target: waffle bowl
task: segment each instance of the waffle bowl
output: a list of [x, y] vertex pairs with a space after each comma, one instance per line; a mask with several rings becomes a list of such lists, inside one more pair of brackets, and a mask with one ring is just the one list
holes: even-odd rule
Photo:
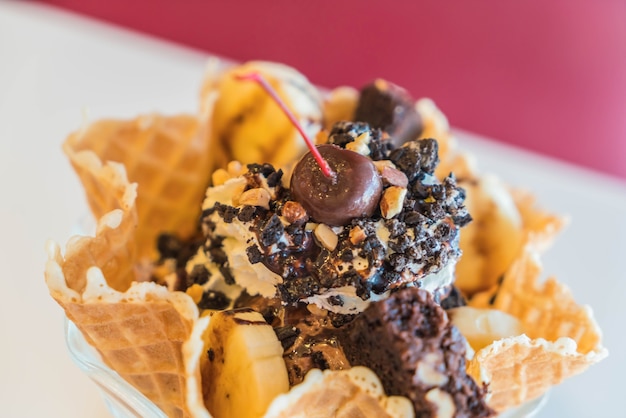
[[[203, 193], [208, 179], [208, 170], [194, 170], [204, 165], [201, 160], [191, 164], [186, 156], [189, 149], [208, 149], [206, 129], [198, 126], [190, 116], [170, 117], [150, 115], [128, 121], [98, 122], [82, 129], [70, 137], [64, 149], [85, 186], [92, 213], [99, 219], [95, 237], [72, 238], [63, 257], [59, 246], [50, 247], [46, 278], [51, 294], [67, 312], [66, 337], [71, 356], [80, 368], [98, 385], [113, 416], [209, 416], [205, 409], [194, 415], [202, 401], [202, 366], [198, 361], [202, 346], [192, 345], [193, 355], [189, 355], [189, 342], [197, 340], [203, 321], [193, 300], [185, 293], [160, 291], [154, 283], [147, 283], [146, 260], [153, 256], [154, 248], [146, 248], [154, 239], [153, 221], [162, 226], [162, 213], [186, 201], [180, 196], [196, 196]], [[533, 217], [532, 202], [520, 195], [515, 197], [528, 235], [539, 248], [547, 241], [540, 233], [560, 229], [541, 218]], [[529, 417], [534, 415], [546, 401], [544, 391], [527, 396], [522, 389], [514, 404], [498, 404], [505, 417]], [[466, 167], [465, 177], [473, 181], [475, 174], [463, 155], [453, 153], [453, 140], [443, 132], [442, 159], [452, 165]], [[118, 149], [110, 146], [103, 151], [89, 143], [99, 144], [104, 136], [109, 144], [132, 144], [134, 158], [125, 159], [114, 153]], [[474, 368], [474, 378], [488, 384], [494, 373], [481, 367], [490, 357], [485, 354], [483, 363], [478, 362]], [[501, 284], [490, 285], [476, 295], [475, 302], [490, 301]], [[599, 354], [591, 363], [601, 360], [605, 354], [601, 349], [600, 333], [586, 349], [598, 349]], [[152, 361], [145, 347], [154, 347], [167, 361]], [[196, 221], [199, 208], [195, 208], [180, 219]], [[165, 231], [190, 231], [177, 224], [166, 224]], [[138, 175], [151, 168], [155, 175], [147, 182]], [[175, 386], [175, 396], [163, 396], [171, 386]], [[127, 321], [119, 309], [138, 319]], [[150, 144], [168, 143], [167, 151]], [[181, 167], [191, 171], [179, 179]], [[499, 392], [516, 389], [505, 384]], [[515, 286], [502, 287], [515, 295]], [[435, 130], [447, 131], [447, 125], [443, 124]], [[151, 332], [150, 328], [167, 330], [167, 332]], [[169, 332], [173, 322], [179, 331]], [[498, 302], [507, 293], [500, 292]], [[483, 379], [484, 370], [491, 374]], [[170, 186], [174, 174], [175, 186]], [[146, 338], [135, 337], [135, 332]], [[163, 159], [163, 165], [154, 164]]]
[[104, 364], [95, 349], [85, 341], [84, 337], [75, 325], [65, 317], [64, 322], [66, 344], [72, 360], [98, 387], [105, 403], [113, 417], [119, 418], [134, 417], [147, 417], [164, 418], [168, 417], [159, 408], [114, 371]]
[[[166, 414], [136, 389], [122, 378], [113, 370], [104, 363], [94, 348], [90, 346], [76, 326], [69, 320], [65, 318], [64, 322], [66, 342], [70, 356], [75, 365], [96, 384], [107, 407], [113, 418], [141, 418], [145, 417], [166, 418]], [[535, 416], [547, 402], [549, 393], [503, 413], [498, 416], [501, 418], [530, 418]]]

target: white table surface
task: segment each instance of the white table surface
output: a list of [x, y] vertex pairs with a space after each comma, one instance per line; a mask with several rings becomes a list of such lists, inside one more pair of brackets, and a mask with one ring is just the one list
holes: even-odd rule
[[[60, 148], [65, 136], [80, 125], [86, 108], [91, 119], [108, 116], [125, 117], [152, 111], [169, 113], [194, 112], [206, 55], [34, 4], [0, 1], [0, 271], [4, 276], [0, 281], [0, 415], [10, 417], [107, 417], [107, 412], [94, 385], [71, 363], [64, 345], [61, 310], [49, 296], [43, 278], [46, 239], [65, 242], [80, 215], [87, 212], [81, 188]], [[579, 301], [591, 305], [605, 335], [605, 343], [611, 353], [607, 360], [552, 390], [549, 401], [538, 417], [623, 417], [626, 336], [622, 324], [626, 316], [626, 278], [621, 264], [626, 257], [626, 183], [461, 132], [462, 146], [475, 152], [482, 170], [494, 172], [512, 184], [533, 189], [544, 207], [573, 216], [573, 223], [543, 259], [546, 273], [554, 274], [571, 287]]]

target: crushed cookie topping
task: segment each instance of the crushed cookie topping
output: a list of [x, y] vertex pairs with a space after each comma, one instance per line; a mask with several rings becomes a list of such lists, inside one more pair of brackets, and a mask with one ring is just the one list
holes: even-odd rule
[[[250, 164], [244, 176], [247, 184], [237, 207], [218, 203], [204, 211], [202, 222], [206, 237], [204, 250], [230, 281], [234, 281], [226, 256], [221, 249], [221, 237], [215, 233], [215, 223], [240, 222], [257, 238], [244, 248], [250, 264], [261, 263], [283, 280], [275, 286], [287, 303], [295, 303], [329, 289], [347, 286], [353, 287], [360, 298], [367, 300], [373, 294], [379, 294], [414, 282], [421, 277], [441, 270], [449, 261], [458, 257], [458, 228], [472, 220], [463, 203], [465, 195], [451, 174], [441, 183], [432, 175], [439, 160], [437, 143], [434, 139], [412, 140], [393, 150], [390, 138], [377, 129], [370, 129], [366, 123], [341, 122], [333, 126], [327, 142], [345, 148], [350, 144], [367, 138], [368, 156], [376, 162], [380, 174], [385, 181], [379, 210], [370, 218], [357, 218], [336, 232], [324, 224], [313, 225], [299, 202], [294, 201], [288, 188], [282, 185], [283, 172], [268, 164]], [[264, 200], [259, 204], [256, 190], [264, 190], [271, 198], [266, 205]]]

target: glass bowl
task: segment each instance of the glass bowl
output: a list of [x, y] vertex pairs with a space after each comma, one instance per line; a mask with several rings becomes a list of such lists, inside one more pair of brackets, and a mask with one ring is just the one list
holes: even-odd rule
[[[97, 351], [87, 343], [79, 330], [72, 322], [65, 318], [65, 330], [66, 342], [72, 359], [78, 366], [99, 388], [106, 404], [114, 418], [146, 418], [150, 417], [163, 418], [168, 418], [160, 409], [114, 371], [103, 363]], [[499, 415], [500, 418], [530, 418], [536, 415], [547, 401], [547, 394], [541, 397]]]
[[82, 334], [72, 322], [65, 318], [65, 330], [66, 342], [72, 359], [85, 374], [97, 385], [112, 416], [116, 418], [145, 418], [149, 417], [162, 418], [168, 417], [152, 402], [110, 368], [104, 364], [96, 350], [86, 342]]

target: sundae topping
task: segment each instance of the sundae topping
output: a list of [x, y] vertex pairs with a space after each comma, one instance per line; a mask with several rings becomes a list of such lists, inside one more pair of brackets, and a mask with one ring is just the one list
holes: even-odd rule
[[362, 88], [354, 117], [356, 121], [367, 122], [370, 126], [381, 129], [389, 133], [393, 139], [394, 143], [398, 146], [410, 140], [418, 138], [423, 129], [422, 120], [415, 108], [415, 101], [405, 89], [383, 79], [378, 79]]
[[323, 174], [328, 178], [332, 178], [334, 174], [328, 164], [320, 155], [298, 121], [283, 101], [265, 79], [258, 73], [254, 72], [252, 73], [239, 75], [235, 77], [240, 80], [252, 80], [256, 82], [267, 92], [280, 108], [300, 134], [301, 135]]
[[[343, 121], [335, 124], [330, 131], [328, 138], [328, 143], [336, 145], [342, 148], [351, 149], [358, 149], [362, 155], [368, 155], [374, 162], [388, 159], [388, 153], [394, 148], [389, 136], [379, 129], [372, 129], [369, 124], [361, 122], [353, 122]], [[368, 151], [363, 152], [363, 146], [367, 147]], [[356, 146], [355, 143], [360, 145]]]
[[[412, 287], [393, 293], [388, 299], [371, 304], [368, 309], [342, 328], [337, 335], [346, 356], [352, 366], [362, 365], [371, 368], [380, 379], [387, 394], [407, 396], [414, 404], [416, 416], [488, 417], [494, 414], [483, 399], [484, 392], [466, 372], [465, 356], [466, 346], [463, 336], [450, 322], [445, 312], [426, 291]], [[449, 416], [442, 413], [450, 410]]]
[[[305, 302], [336, 313], [353, 314], [363, 311], [370, 301], [386, 297], [388, 291], [410, 285], [421, 287], [435, 294], [435, 298], [447, 294], [447, 288], [453, 280], [454, 266], [459, 255], [458, 242], [459, 227], [471, 220], [463, 204], [464, 192], [456, 186], [455, 177], [448, 177], [441, 184], [431, 173], [438, 160], [436, 142], [432, 140], [413, 140], [398, 149], [392, 149], [388, 137], [362, 123], [340, 123], [332, 130], [328, 142], [333, 145], [320, 146], [320, 150], [338, 172], [337, 180], [340, 185], [347, 169], [336, 165], [332, 153], [343, 152], [352, 157], [365, 160], [383, 191], [383, 198], [375, 201], [373, 214], [353, 217], [349, 222], [320, 222], [319, 215], [308, 207], [309, 200], [294, 192], [300, 179], [296, 174], [292, 180], [292, 190], [285, 187], [281, 169], [277, 171], [270, 165], [249, 165], [247, 172], [207, 191], [202, 223], [206, 241], [203, 247], [211, 276], [208, 287], [214, 281], [237, 284], [251, 294], [270, 298], [279, 294], [285, 304]], [[383, 168], [393, 169], [406, 178], [406, 187], [382, 183], [373, 161]], [[364, 135], [368, 136], [369, 158], [344, 149]], [[242, 204], [242, 196], [260, 188], [271, 197], [268, 202]], [[310, 171], [319, 170], [312, 160]], [[340, 210], [332, 216], [345, 215], [345, 210]], [[360, 183], [360, 179], [353, 179], [351, 187]]]
[[306, 308], [301, 307], [297, 309], [291, 308], [285, 309], [296, 312], [286, 315], [285, 322], [286, 326], [278, 328], [277, 334], [284, 347], [284, 358], [291, 386], [300, 383], [311, 369], [330, 370], [342, 370], [350, 368], [350, 364], [346, 358], [340, 345], [337, 335], [337, 331], [333, 322], [333, 317], [326, 312], [317, 315], [309, 312]]
[[302, 303], [295, 306], [284, 306], [279, 298], [266, 299], [260, 296], [253, 297], [244, 293], [236, 302], [235, 306], [248, 307], [260, 313], [267, 322], [273, 326], [278, 339], [281, 343], [284, 350], [283, 358], [286, 364], [290, 382], [292, 386], [300, 383], [311, 369], [332, 370], [341, 370], [349, 368], [350, 366], [339, 344], [337, 336], [337, 329], [352, 320], [353, 316], [337, 314], [320, 309], [313, 305], [306, 305]]
[[456, 285], [457, 284], [450, 285], [450, 291], [441, 301], [440, 306], [446, 310], [468, 305], [467, 302], [463, 295]]
[[[300, 133], [310, 151], [304, 157], [297, 165], [292, 176], [291, 190], [296, 200], [301, 202], [315, 220], [332, 225], [345, 225], [354, 217], [372, 216], [382, 190], [382, 183], [370, 159], [360, 156], [369, 154], [369, 149], [366, 145], [369, 141], [369, 133], [365, 132], [345, 148], [353, 149], [349, 146], [357, 144], [356, 153], [327, 145], [316, 148], [292, 113], [265, 79], [258, 72], [239, 76], [239, 80], [255, 80], [273, 99]], [[254, 194], [254, 198], [241, 203], [249, 203], [267, 208], [269, 196], [263, 189], [253, 189], [243, 193]], [[332, 245], [324, 245], [332, 251], [337, 244], [336, 236], [321, 224], [315, 231], [321, 230], [319, 239], [328, 238]], [[256, 203], [256, 196], [263, 194], [262, 205]]]
[[340, 148], [333, 145], [322, 145], [317, 147], [324, 158], [330, 165], [336, 174], [332, 179], [324, 176], [310, 153], [306, 154], [295, 167], [291, 182], [291, 191], [294, 199], [300, 203], [307, 211], [314, 221], [338, 226], [348, 224], [352, 219], [372, 216], [378, 205], [383, 187], [381, 179], [371, 159], [355, 152]]

